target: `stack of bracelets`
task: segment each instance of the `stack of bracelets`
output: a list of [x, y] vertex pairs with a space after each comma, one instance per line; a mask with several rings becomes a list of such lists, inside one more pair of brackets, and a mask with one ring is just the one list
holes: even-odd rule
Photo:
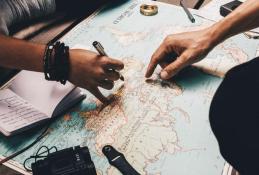
[[66, 44], [59, 42], [55, 42], [57, 43], [51, 43], [47, 45], [44, 55], [44, 60], [43, 58], [44, 65], [44, 69], [45, 79], [51, 81], [55, 81], [59, 82], [64, 85], [65, 85], [69, 77], [69, 47], [67, 46], [64, 45]]

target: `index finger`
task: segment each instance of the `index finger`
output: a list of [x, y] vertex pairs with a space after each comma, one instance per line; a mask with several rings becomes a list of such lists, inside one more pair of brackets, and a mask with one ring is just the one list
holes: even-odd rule
[[157, 65], [167, 54], [166, 49], [164, 44], [161, 44], [159, 48], [157, 49], [153, 55], [152, 54], [151, 60], [148, 66], [145, 77], [148, 78], [152, 75]]
[[95, 87], [88, 90], [98, 99], [103, 103], [105, 104], [109, 103], [108, 97], [107, 99], [103, 94], [102, 94], [98, 88], [99, 87]]

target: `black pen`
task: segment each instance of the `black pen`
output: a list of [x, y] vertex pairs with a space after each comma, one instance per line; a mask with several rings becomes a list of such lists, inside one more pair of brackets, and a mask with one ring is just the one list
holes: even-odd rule
[[[103, 46], [101, 45], [102, 44], [97, 41], [94, 41], [93, 44], [94, 47], [98, 52], [101, 56], [108, 56], [104, 50]], [[124, 77], [120, 74], [120, 80], [124, 81]]]
[[183, 0], [180, 0], [180, 4], [184, 10], [191, 22], [194, 23], [195, 21], [194, 17], [193, 16], [188, 9], [189, 8], [186, 8], [183, 2]]

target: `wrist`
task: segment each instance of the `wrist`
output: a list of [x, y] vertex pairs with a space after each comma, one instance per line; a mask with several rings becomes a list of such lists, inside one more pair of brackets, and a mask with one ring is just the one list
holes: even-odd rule
[[211, 45], [214, 47], [225, 40], [232, 35], [230, 35], [231, 31], [232, 21], [227, 19], [225, 19], [216, 23], [210, 27], [209, 26], [208, 32], [211, 39]]
[[66, 81], [68, 80], [70, 64], [69, 59], [69, 47], [64, 44], [65, 43], [56, 42], [55, 44], [51, 43], [47, 45], [45, 51], [43, 59], [44, 66], [43, 66], [45, 77], [46, 80], [53, 81], [57, 81], [65, 85]]
[[224, 40], [223, 37], [222, 31], [219, 29], [218, 25], [214, 25], [209, 28], [208, 29], [207, 34], [209, 38], [210, 42], [210, 48], [214, 48], [216, 46]]
[[75, 78], [77, 67], [78, 69], [77, 60], [76, 62], [77, 57], [74, 56], [75, 52], [74, 49], [70, 49], [69, 52], [69, 62], [70, 60], [69, 69], [70, 70], [68, 76], [68, 81], [71, 81], [69, 82], [74, 83], [74, 79], [72, 78]]

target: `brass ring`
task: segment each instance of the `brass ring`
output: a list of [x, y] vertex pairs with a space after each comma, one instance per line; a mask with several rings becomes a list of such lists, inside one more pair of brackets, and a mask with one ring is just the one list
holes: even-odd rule
[[140, 13], [146, 16], [152, 16], [157, 14], [158, 12], [158, 6], [156, 5], [150, 5], [144, 4], [140, 6]]

